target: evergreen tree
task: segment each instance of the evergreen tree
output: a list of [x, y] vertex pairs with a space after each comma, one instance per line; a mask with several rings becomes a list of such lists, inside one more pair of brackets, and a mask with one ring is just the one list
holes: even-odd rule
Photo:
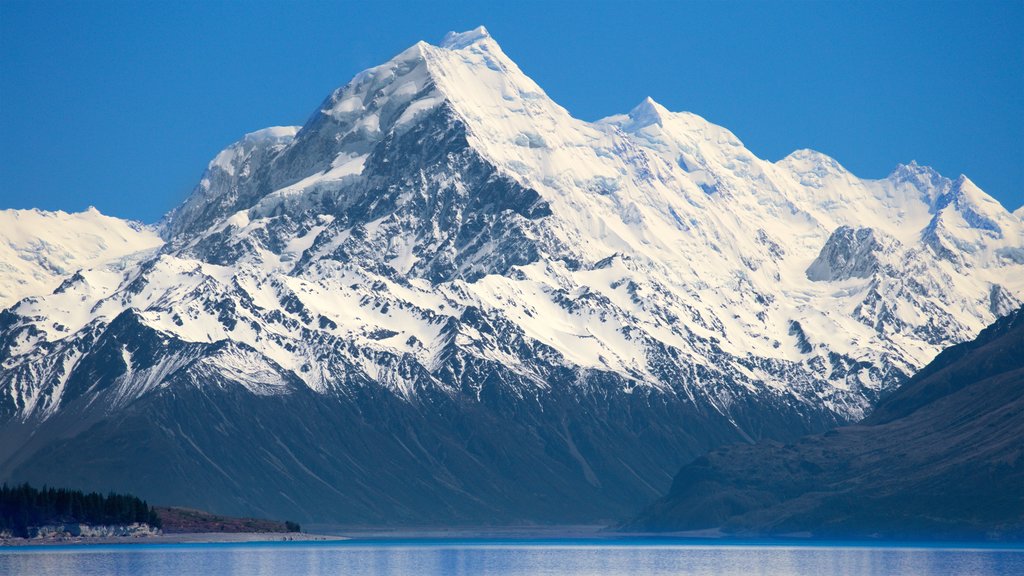
[[10, 530], [15, 536], [27, 537], [30, 528], [51, 524], [74, 523], [96, 525], [115, 525], [141, 522], [159, 528], [161, 523], [156, 511], [144, 501], [132, 495], [111, 492], [105, 496], [94, 492], [86, 494], [79, 490], [57, 489], [45, 486], [41, 489], [35, 489], [27, 483], [12, 487], [5, 483], [0, 488], [0, 531]]

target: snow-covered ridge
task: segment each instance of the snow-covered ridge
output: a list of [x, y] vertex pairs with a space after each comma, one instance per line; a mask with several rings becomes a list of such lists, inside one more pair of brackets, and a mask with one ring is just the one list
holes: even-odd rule
[[0, 309], [5, 308], [24, 297], [45, 295], [57, 288], [65, 278], [84, 268], [97, 268], [133, 256], [153, 251], [163, 243], [153, 228], [137, 223], [103, 215], [94, 207], [79, 213], [51, 212], [36, 210], [0, 210]]
[[300, 127], [295, 126], [279, 127], [270, 127], [247, 134], [238, 142], [222, 151], [210, 162], [208, 170], [219, 169], [230, 176], [234, 176], [241, 160], [256, 146], [260, 146], [290, 143]]
[[[823, 410], [840, 419], [860, 417], [879, 394], [951, 344], [968, 339], [1024, 297], [1024, 222], [963, 177], [953, 181], [913, 162], [878, 180], [860, 179], [825, 154], [802, 149], [775, 163], [758, 158], [730, 131], [691, 113], [669, 111], [649, 97], [629, 112], [592, 123], [574, 118], [520, 70], [483, 28], [448, 36], [438, 47], [420, 42], [381, 65], [362, 72], [327, 98], [305, 126], [255, 131], [216, 156], [190, 198], [169, 214], [161, 229], [168, 243], [158, 256], [116, 274], [99, 269], [73, 277], [59, 293], [24, 302], [13, 310], [8, 348], [0, 357], [12, 376], [0, 382], [22, 416], [60, 403], [61, 387], [81, 353], [70, 343], [131, 309], [143, 326], [182, 341], [220, 347], [186, 369], [216, 375], [260, 394], [285, 393], [292, 377], [320, 394], [335, 393], [347, 383], [371, 381], [411, 401], [424, 388], [455, 394], [469, 358], [497, 367], [518, 386], [549, 387], [556, 372], [581, 386], [596, 374], [614, 375], [628, 391], [638, 386], [710, 403], [728, 419], [737, 398], [752, 397]], [[167, 361], [145, 371], [134, 355], [119, 378], [119, 389], [145, 393], [186, 365]]]

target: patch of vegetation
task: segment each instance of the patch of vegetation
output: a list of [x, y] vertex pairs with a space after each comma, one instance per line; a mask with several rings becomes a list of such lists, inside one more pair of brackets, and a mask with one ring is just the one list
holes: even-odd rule
[[27, 537], [29, 528], [38, 526], [58, 524], [121, 525], [144, 523], [157, 528], [161, 527], [161, 520], [154, 509], [147, 502], [132, 495], [111, 492], [106, 495], [94, 492], [87, 493], [77, 490], [50, 488], [37, 489], [26, 483], [12, 487], [4, 483], [0, 489], [0, 532], [10, 530], [14, 536]]
[[165, 533], [208, 533], [212, 532], [235, 533], [247, 532], [252, 533], [271, 533], [300, 532], [301, 528], [298, 523], [287, 521], [283, 522], [272, 520], [253, 518], [244, 518], [225, 516], [187, 508], [175, 507], [159, 507], [155, 509], [163, 521], [163, 528]]

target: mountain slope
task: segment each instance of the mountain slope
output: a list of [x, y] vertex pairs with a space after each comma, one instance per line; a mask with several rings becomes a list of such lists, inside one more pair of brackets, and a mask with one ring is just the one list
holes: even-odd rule
[[162, 243], [155, 231], [139, 224], [103, 215], [93, 207], [81, 213], [47, 212], [35, 210], [0, 210], [0, 308], [6, 308], [24, 297], [48, 294], [58, 287], [64, 278], [83, 268], [92, 268], [156, 250]]
[[[159, 225], [166, 242], [158, 253], [124, 269], [101, 266], [75, 275], [51, 295], [23, 301], [0, 314], [0, 432], [18, 440], [0, 446], [0, 476], [50, 482], [74, 470], [82, 487], [125, 469], [117, 481], [151, 500], [243, 515], [260, 513], [305, 521], [590, 520], [622, 514], [663, 492], [681, 463], [721, 443], [768, 438], [789, 439], [862, 417], [880, 396], [949, 345], [969, 339], [994, 319], [1018, 306], [1024, 287], [1024, 224], [963, 178], [953, 181], [912, 163], [882, 180], [860, 180], [823, 155], [802, 150], [775, 164], [756, 158], [731, 133], [692, 114], [669, 112], [649, 98], [627, 114], [589, 123], [573, 118], [520, 70], [483, 28], [447, 37], [438, 47], [420, 42], [333, 92], [302, 127], [272, 127], [248, 135], [213, 158], [192, 195]], [[205, 478], [185, 492], [174, 487], [190, 478]]]
[[1024, 353], [1024, 307], [985, 329], [976, 340], [949, 348], [879, 405], [876, 411], [863, 422], [788, 444], [769, 443], [724, 447], [681, 468], [669, 493], [630, 524], [634, 528], [650, 530], [690, 530], [719, 527], [734, 533], [812, 533], [819, 536], [974, 537], [1024, 538]]

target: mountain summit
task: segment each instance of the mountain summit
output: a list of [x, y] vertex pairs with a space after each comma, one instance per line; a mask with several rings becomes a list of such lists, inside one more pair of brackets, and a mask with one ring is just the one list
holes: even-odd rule
[[439, 47], [420, 42], [334, 91], [301, 127], [275, 127], [251, 133], [213, 158], [191, 196], [159, 224], [163, 247], [124, 267], [99, 266], [68, 277], [53, 294], [34, 294], [0, 313], [0, 434], [0, 477], [133, 492], [155, 502], [198, 507], [221, 513], [343, 522], [591, 521], [627, 513], [664, 492], [681, 463], [723, 442], [791, 438], [864, 417], [878, 398], [950, 345], [970, 339], [998, 316], [1018, 308], [1024, 287], [1024, 222], [975, 187], [911, 163], [882, 180], [860, 180], [827, 155], [801, 150], [774, 164], [755, 157], [732, 133], [693, 114], [671, 112], [648, 99], [629, 113], [590, 123], [573, 118], [515, 65], [483, 28], [447, 37]]

